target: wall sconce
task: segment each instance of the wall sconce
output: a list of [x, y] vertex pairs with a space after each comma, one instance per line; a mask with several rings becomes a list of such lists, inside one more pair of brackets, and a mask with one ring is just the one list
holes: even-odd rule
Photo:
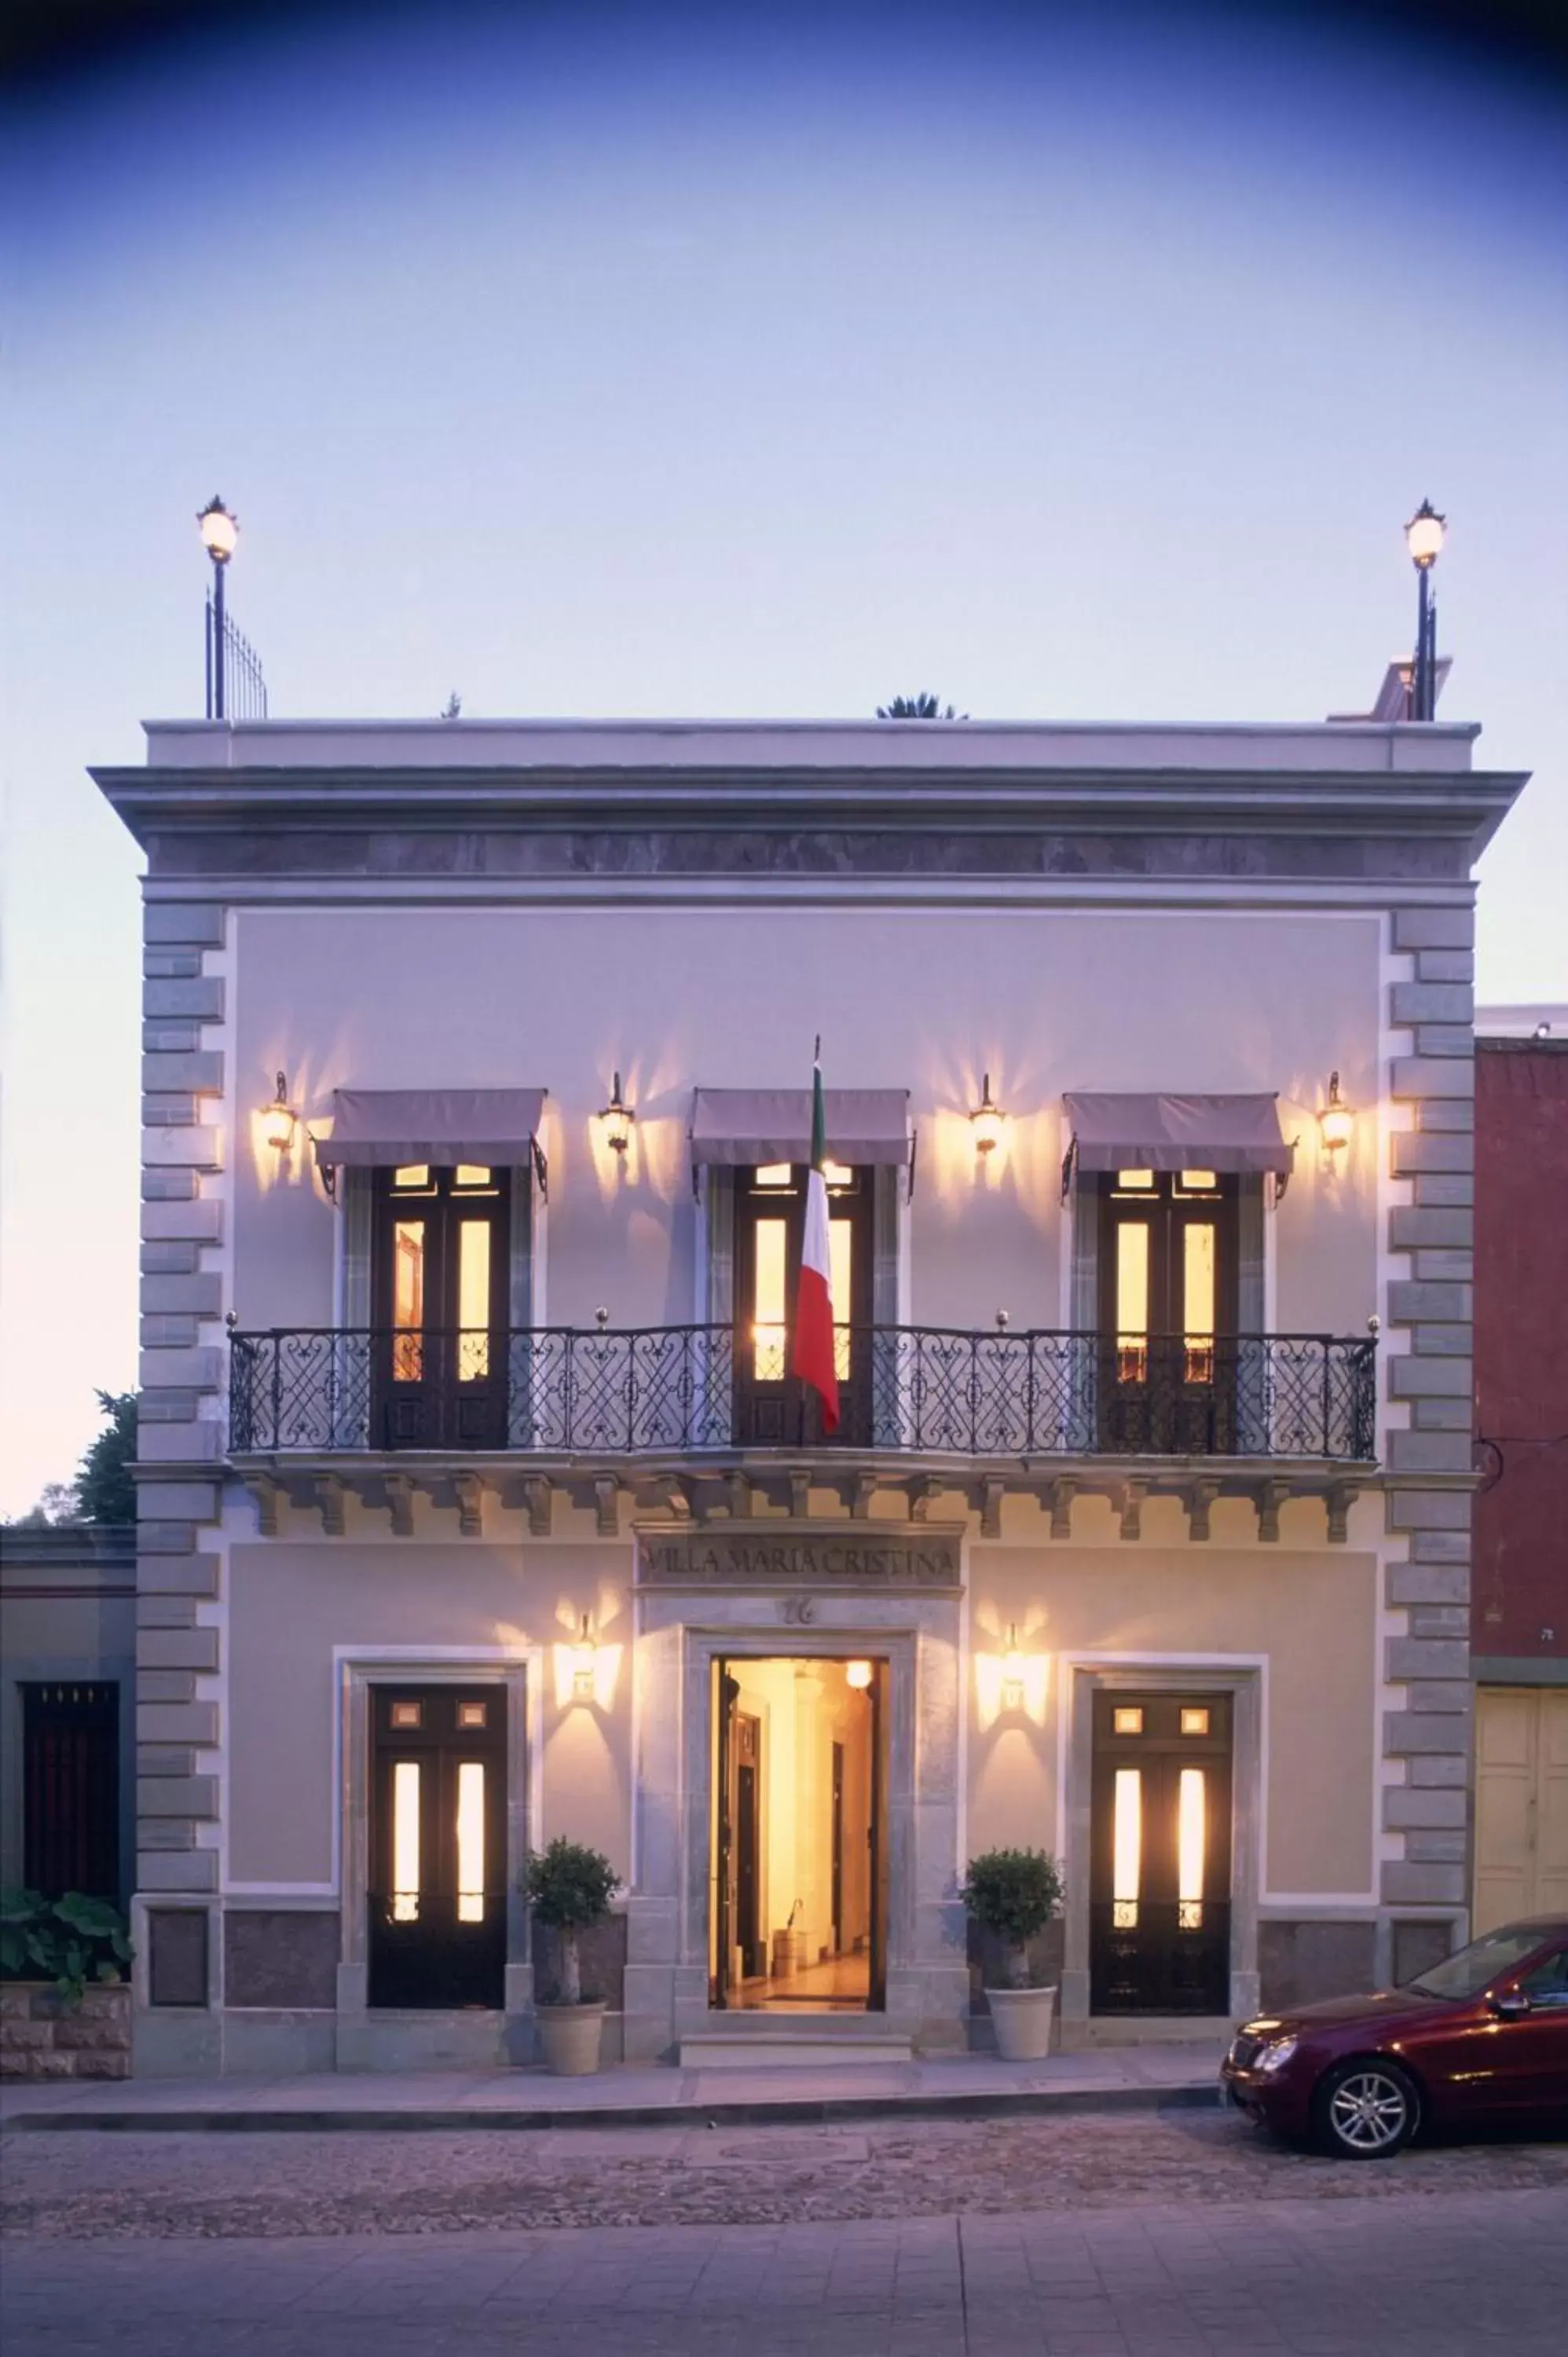
[[591, 1632], [589, 1614], [582, 1614], [579, 1636], [572, 1650], [572, 1696], [575, 1701], [594, 1701], [596, 1686], [596, 1674], [597, 1648]]
[[298, 1115], [288, 1103], [285, 1073], [280, 1069], [275, 1075], [275, 1092], [274, 1100], [262, 1111], [263, 1133], [265, 1145], [281, 1157], [289, 1153]]
[[1002, 1706], [1005, 1709], [1020, 1708], [1025, 1701], [1026, 1670], [1025, 1659], [1018, 1643], [1016, 1624], [1010, 1624], [1001, 1666]]
[[983, 1157], [989, 1155], [1000, 1141], [1005, 1115], [993, 1099], [989, 1073], [983, 1075], [982, 1098], [979, 1104], [972, 1110], [970, 1116], [977, 1153]]
[[1324, 1149], [1329, 1157], [1331, 1167], [1337, 1167], [1337, 1158], [1348, 1147], [1353, 1131], [1354, 1113], [1341, 1096], [1339, 1072], [1336, 1070], [1330, 1075], [1327, 1101], [1317, 1115]]
[[874, 1666], [871, 1661], [864, 1659], [854, 1659], [845, 1663], [845, 1683], [854, 1690], [864, 1691], [870, 1689], [874, 1676]]
[[618, 1071], [614, 1073], [611, 1095], [608, 1103], [601, 1109], [599, 1118], [605, 1125], [606, 1140], [612, 1151], [624, 1155], [628, 1148], [635, 1113], [623, 1100], [621, 1074]]

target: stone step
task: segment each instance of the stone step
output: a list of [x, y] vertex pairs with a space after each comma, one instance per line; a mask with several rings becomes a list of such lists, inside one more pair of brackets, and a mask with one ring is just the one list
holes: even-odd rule
[[723, 2027], [683, 2034], [680, 2043], [681, 2069], [700, 2071], [812, 2068], [876, 2065], [907, 2066], [914, 2061], [911, 2039], [907, 2035], [869, 2030], [828, 2016], [812, 2021], [789, 2020]]

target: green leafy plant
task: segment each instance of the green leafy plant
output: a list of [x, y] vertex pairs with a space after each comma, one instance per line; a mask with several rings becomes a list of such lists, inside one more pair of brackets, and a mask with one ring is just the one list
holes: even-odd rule
[[578, 1936], [607, 1920], [620, 1880], [603, 1854], [557, 1836], [542, 1853], [530, 1852], [520, 1882], [537, 1921], [558, 1933], [559, 1981], [550, 2001], [571, 2007], [584, 2003]]
[[112, 1903], [72, 1892], [52, 1902], [35, 1890], [17, 1889], [0, 1892], [0, 1979], [52, 1979], [59, 1995], [72, 2005], [80, 2005], [89, 1978], [111, 1984], [121, 1981], [134, 1954], [124, 1917]]
[[1006, 1954], [1009, 1987], [1028, 1986], [1027, 1943], [1061, 1911], [1064, 1885], [1058, 1863], [1047, 1852], [1015, 1848], [990, 1851], [969, 1861], [960, 1896], [972, 1920], [998, 1938]]
[[876, 716], [881, 719], [940, 720], [968, 719], [969, 715], [957, 713], [950, 703], [943, 705], [939, 697], [928, 690], [913, 694], [895, 695], [886, 705], [876, 707]]

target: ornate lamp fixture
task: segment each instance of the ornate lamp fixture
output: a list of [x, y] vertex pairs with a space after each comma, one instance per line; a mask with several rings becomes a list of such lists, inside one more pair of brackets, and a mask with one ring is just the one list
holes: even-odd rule
[[988, 1156], [1000, 1141], [1005, 1115], [993, 1099], [989, 1072], [983, 1075], [982, 1100], [971, 1112], [970, 1116], [977, 1153], [983, 1157]]

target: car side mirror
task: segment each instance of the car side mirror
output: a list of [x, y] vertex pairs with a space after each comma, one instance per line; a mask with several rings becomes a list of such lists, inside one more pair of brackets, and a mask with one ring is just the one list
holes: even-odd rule
[[1501, 2020], [1518, 2019], [1528, 2016], [1531, 2010], [1531, 2001], [1528, 1995], [1520, 1991], [1506, 1991], [1494, 1996], [1491, 2001], [1491, 2009], [1495, 2017]]

